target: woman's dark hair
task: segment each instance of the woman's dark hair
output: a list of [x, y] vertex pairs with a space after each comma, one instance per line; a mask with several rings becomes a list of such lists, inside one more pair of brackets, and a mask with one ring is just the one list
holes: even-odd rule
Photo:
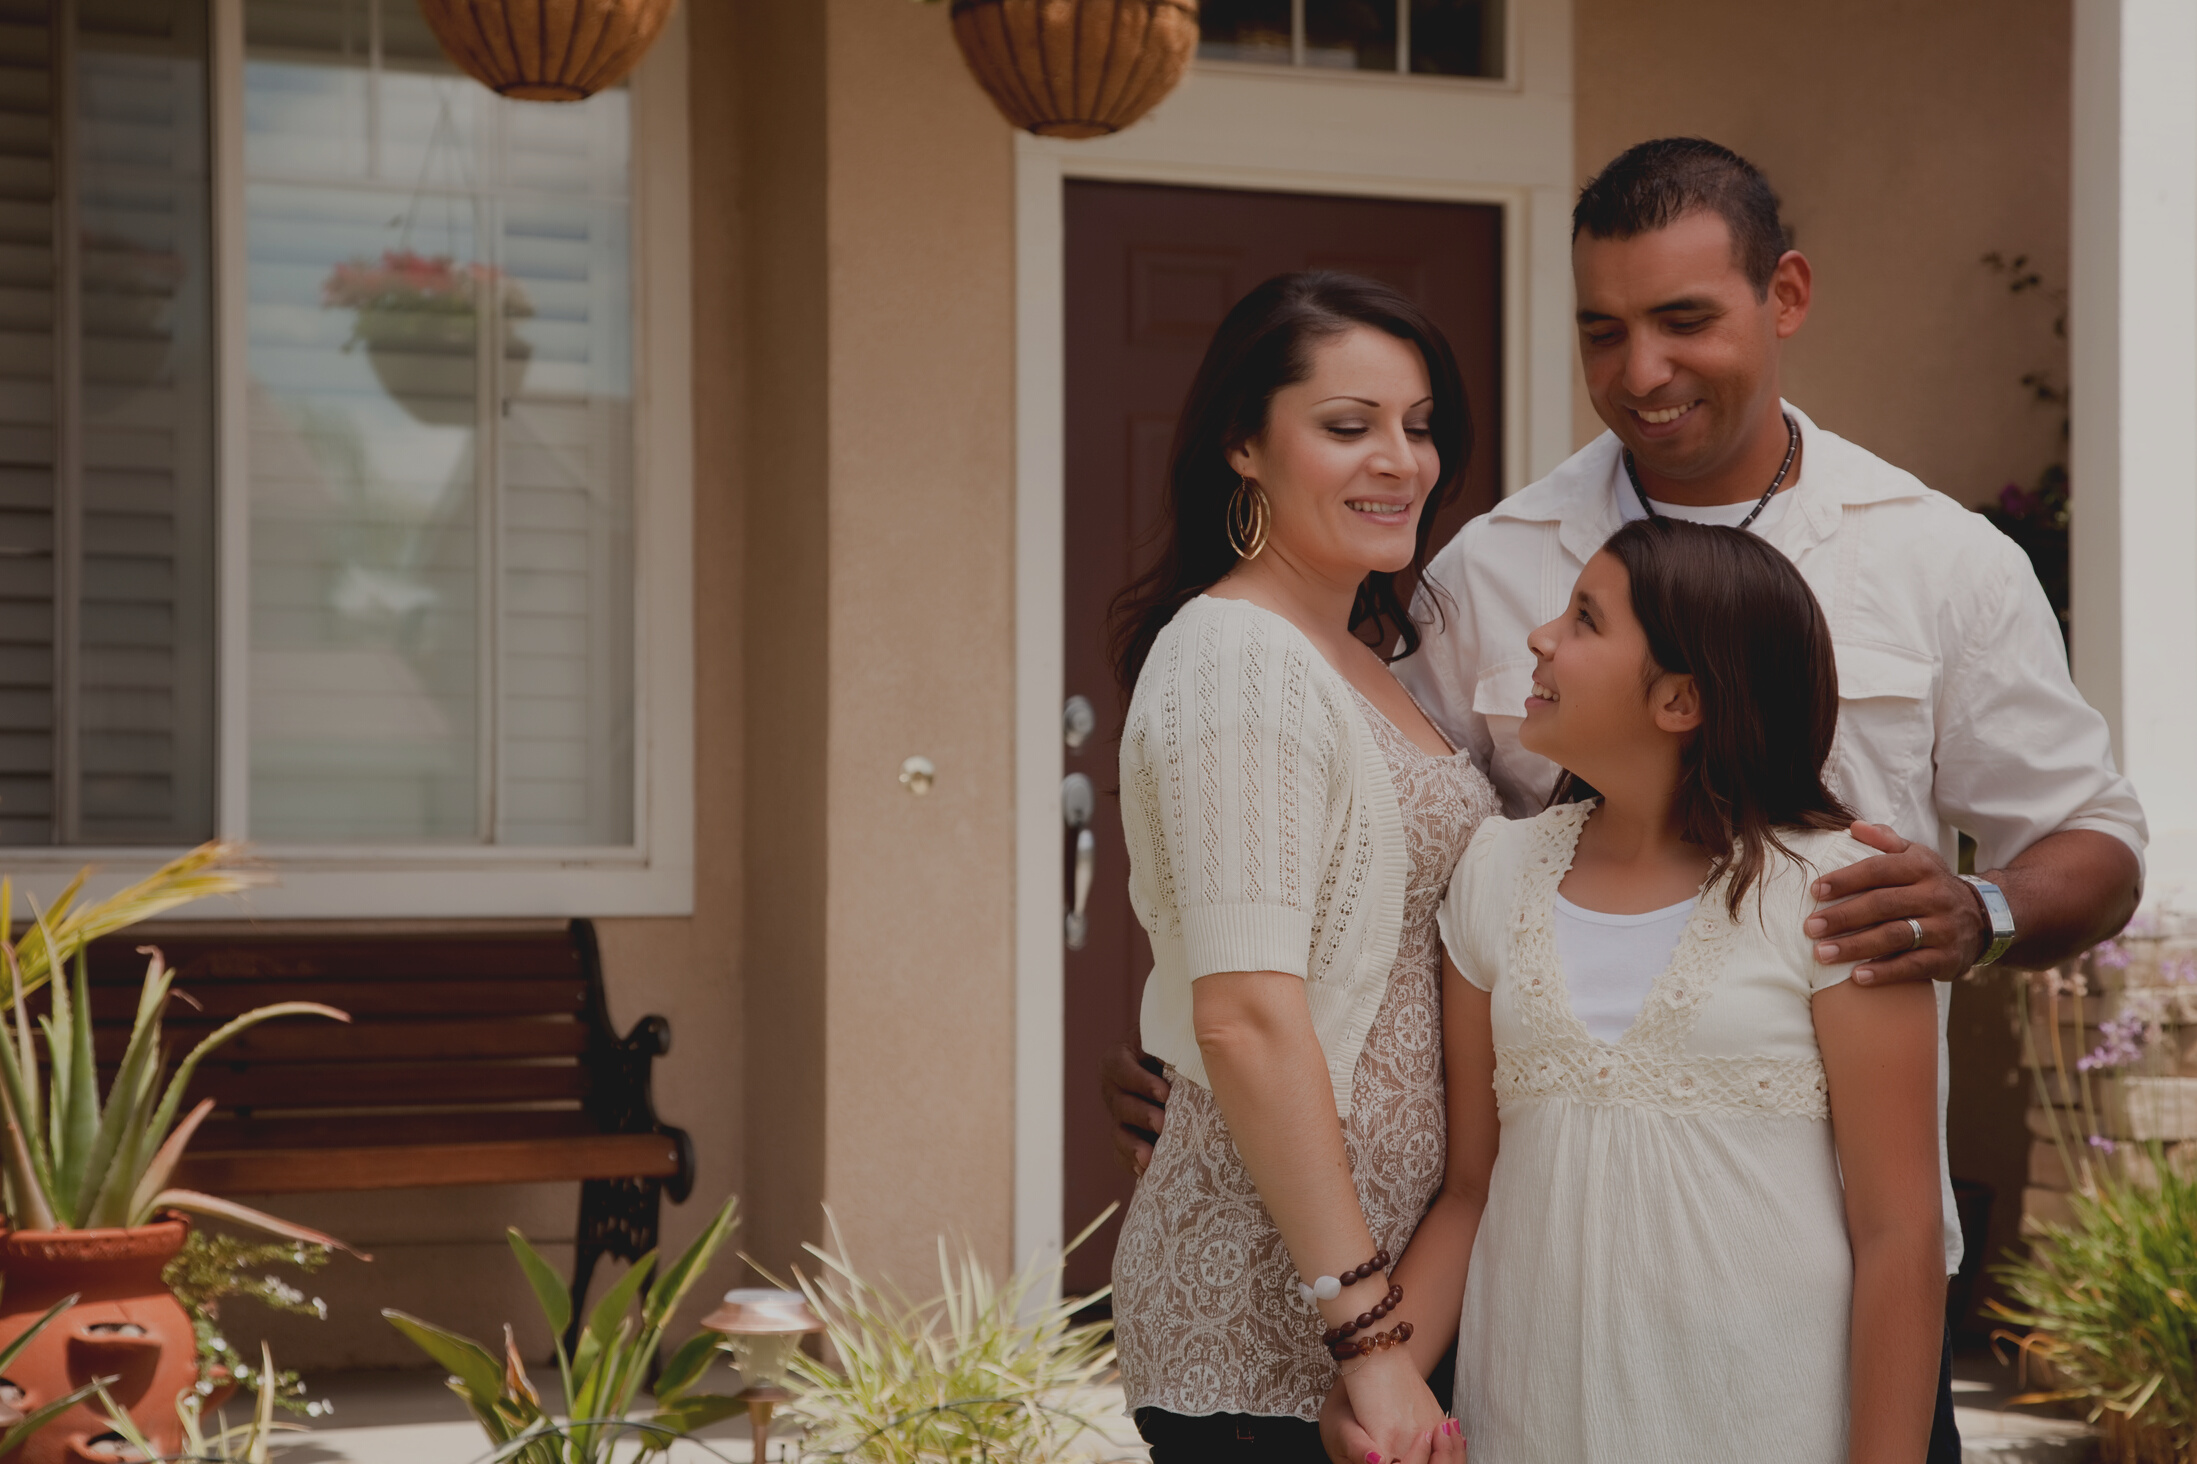
[[[1692, 675], [1700, 696], [1701, 724], [1686, 745], [1676, 807], [1684, 837], [1713, 854], [1712, 879], [1729, 872], [1728, 909], [1736, 920], [1746, 892], [1762, 874], [1770, 848], [1799, 860], [1778, 837], [1779, 829], [1845, 829], [1856, 817], [1828, 788], [1822, 778], [1837, 726], [1838, 692], [1832, 639], [1820, 607], [1798, 569], [1780, 552], [1744, 530], [1657, 518], [1628, 523], [1602, 546], [1628, 571], [1632, 609], [1644, 629], [1655, 672]], [[1552, 793], [1551, 804], [1599, 796], [1585, 781], [1567, 772]]]
[[[1239, 562], [1225, 528], [1228, 504], [1239, 483], [1226, 454], [1263, 430], [1275, 392], [1308, 378], [1317, 346], [1357, 326], [1372, 327], [1415, 346], [1425, 361], [1432, 395], [1430, 434], [1439, 456], [1440, 470], [1420, 509], [1415, 552], [1407, 574], [1417, 577], [1429, 554], [1429, 540], [1439, 509], [1470, 458], [1473, 434], [1461, 376], [1448, 341], [1421, 307], [1385, 284], [1339, 272], [1313, 270], [1270, 278], [1239, 301], [1222, 321], [1199, 367], [1176, 426], [1157, 558], [1148, 570], [1114, 599], [1109, 618], [1111, 660], [1125, 694], [1133, 685], [1156, 638], [1180, 607], [1222, 579]], [[1353, 632], [1370, 625], [1376, 644], [1393, 632], [1399, 639], [1398, 659], [1415, 651], [1421, 639], [1397, 588], [1398, 573], [1373, 572], [1360, 584], [1350, 622]]]

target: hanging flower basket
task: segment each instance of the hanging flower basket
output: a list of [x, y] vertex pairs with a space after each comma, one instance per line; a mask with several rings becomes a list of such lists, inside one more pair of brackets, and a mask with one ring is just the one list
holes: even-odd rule
[[375, 259], [355, 259], [338, 265], [323, 286], [324, 306], [356, 311], [346, 351], [363, 345], [381, 387], [419, 422], [441, 426], [470, 426], [476, 421], [476, 348], [480, 305], [491, 290], [498, 292], [503, 323], [503, 396], [519, 395], [533, 347], [514, 331], [514, 322], [534, 314], [524, 291], [493, 267], [479, 264], [459, 265], [449, 256], [426, 256], [395, 249]]
[[1018, 127], [1040, 136], [1087, 139], [1116, 133], [1145, 115], [1176, 86], [1189, 65], [1199, 39], [1198, 0], [951, 0], [954, 34], [969, 69], [1000, 111]]
[[623, 79], [640, 61], [666, 24], [677, 0], [419, 0], [419, 9], [450, 60], [497, 94], [525, 101], [576, 102]]

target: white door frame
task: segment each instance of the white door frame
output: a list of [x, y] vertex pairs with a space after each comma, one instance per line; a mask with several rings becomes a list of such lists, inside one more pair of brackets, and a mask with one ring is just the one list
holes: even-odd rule
[[1573, 187], [1570, 0], [1512, 0], [1511, 82], [1496, 83], [1324, 75], [1236, 66], [1199, 69], [1155, 115], [1119, 136], [1088, 143], [1017, 138], [1016, 763], [1017, 818], [1014, 1250], [1019, 1261], [1063, 1243], [1063, 982], [1059, 790], [1062, 777], [1065, 352], [1064, 187], [1069, 178], [1499, 205], [1503, 209], [1504, 493], [1546, 473], [1571, 452], [1573, 351], [1568, 215]]

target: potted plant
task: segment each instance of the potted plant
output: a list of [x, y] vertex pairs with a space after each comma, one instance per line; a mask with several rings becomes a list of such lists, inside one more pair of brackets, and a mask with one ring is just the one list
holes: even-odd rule
[[344, 350], [364, 345], [368, 360], [385, 391], [423, 424], [450, 426], [471, 425], [475, 420], [476, 341], [484, 306], [495, 304], [502, 323], [500, 355], [505, 364], [505, 395], [518, 395], [533, 347], [516, 333], [512, 322], [533, 315], [532, 305], [520, 287], [499, 269], [480, 263], [458, 264], [451, 255], [424, 255], [402, 248], [384, 251], [378, 259], [357, 258], [337, 264], [323, 285], [323, 306], [354, 310], [353, 328]]
[[[735, 1201], [729, 1198], [689, 1248], [649, 1284], [657, 1253], [643, 1255], [598, 1302], [570, 1355], [562, 1340], [573, 1313], [569, 1287], [515, 1227], [507, 1232], [509, 1243], [531, 1285], [553, 1337], [566, 1418], [552, 1416], [528, 1374], [507, 1324], [502, 1357], [475, 1341], [394, 1309], [382, 1315], [449, 1374], [448, 1385], [466, 1404], [493, 1447], [493, 1458], [523, 1464], [610, 1464], [615, 1451], [621, 1464], [644, 1464], [696, 1429], [745, 1410], [739, 1399], [698, 1390], [721, 1339], [714, 1332], [698, 1332], [672, 1354], [653, 1383], [654, 1407], [644, 1419], [629, 1417], [671, 1317], [734, 1227]], [[637, 1299], [641, 1304], [638, 1320], [630, 1314]]]
[[[228, 1200], [173, 1187], [169, 1182], [192, 1136], [215, 1106], [209, 1099], [183, 1113], [185, 1091], [204, 1056], [235, 1035], [273, 1017], [303, 1013], [348, 1021], [347, 1014], [319, 1004], [288, 1002], [255, 1009], [226, 1023], [190, 1051], [167, 1080], [161, 1021], [174, 976], [152, 949], [129, 1035], [104, 1097], [100, 1092], [85, 944], [90, 938], [199, 895], [241, 888], [250, 881], [221, 867], [236, 851], [210, 844], [106, 901], [76, 908], [83, 875], [15, 941], [11, 884], [0, 879], [0, 994], [11, 1010], [0, 1024], [0, 1169], [7, 1224], [0, 1248], [0, 1345], [13, 1341], [65, 1296], [75, 1303], [15, 1358], [8, 1376], [19, 1412], [37, 1411], [97, 1378], [170, 1453], [179, 1438], [175, 1399], [198, 1381], [192, 1320], [161, 1278], [189, 1231], [185, 1210], [213, 1215], [313, 1244], [341, 1246], [332, 1238]], [[24, 1447], [27, 1464], [62, 1464], [110, 1432], [101, 1413], [79, 1401]], [[28, 998], [46, 987], [51, 1009], [33, 1024]], [[73, 980], [52, 979], [74, 956]]]

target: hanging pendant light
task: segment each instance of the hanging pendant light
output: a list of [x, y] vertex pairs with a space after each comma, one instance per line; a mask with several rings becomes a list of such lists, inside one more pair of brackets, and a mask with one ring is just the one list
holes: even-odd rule
[[620, 81], [638, 64], [668, 19], [677, 0], [417, 0], [422, 14], [450, 60], [497, 94], [526, 101], [576, 102]]
[[951, 15], [955, 36], [968, 66], [995, 105], [1015, 125], [1040, 136], [1086, 139], [1118, 132], [1143, 116], [1173, 89], [1186, 70], [1199, 39], [1198, 0], [953, 0]]

